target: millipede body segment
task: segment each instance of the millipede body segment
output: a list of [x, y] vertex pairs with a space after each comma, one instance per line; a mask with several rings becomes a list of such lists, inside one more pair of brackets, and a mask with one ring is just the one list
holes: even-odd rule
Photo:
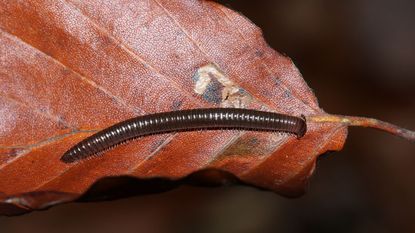
[[109, 127], [85, 139], [74, 146], [70, 149], [61, 157], [61, 161], [68, 163], [73, 162], [96, 155], [128, 140], [148, 135], [174, 132], [198, 130], [233, 129], [262, 131], [283, 132], [293, 134], [300, 138], [305, 134], [307, 129], [305, 119], [298, 117], [271, 112], [234, 108], [210, 108], [206, 109], [193, 109], [159, 113], [132, 118]]

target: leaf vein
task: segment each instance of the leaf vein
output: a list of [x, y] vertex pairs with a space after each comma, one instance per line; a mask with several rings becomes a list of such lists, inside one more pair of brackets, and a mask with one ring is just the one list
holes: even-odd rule
[[122, 40], [117, 38], [104, 27], [100, 25], [83, 12], [75, 5], [71, 3], [66, 0], [63, 0], [68, 3], [67, 4], [72, 6], [72, 8], [78, 12], [90, 22], [97, 29], [107, 36], [110, 39], [117, 43], [121, 48], [124, 51], [132, 57], [151, 70], [157, 75], [165, 79], [170, 82], [170, 84], [179, 90], [181, 90], [184, 95], [192, 102], [198, 105], [199, 105], [200, 100], [191, 95], [188, 91], [184, 90], [178, 83], [171, 78], [166, 75], [161, 73], [162, 72], [152, 65], [142, 57], [123, 41]]
[[0, 93], [0, 98], [6, 99], [6, 100], [14, 103], [20, 106], [28, 109], [39, 115], [43, 116], [51, 120], [57, 124], [62, 124], [64, 127], [69, 128], [73, 130], [77, 129], [76, 128], [72, 126], [61, 118], [55, 115], [54, 115], [48, 111], [43, 111], [39, 109], [38, 109], [32, 105], [22, 102], [10, 96], [7, 96], [2, 93]]
[[113, 94], [109, 91], [95, 82], [88, 78], [84, 76], [78, 72], [62, 63], [59, 60], [36, 47], [27, 42], [13, 34], [0, 27], [0, 32], [11, 39], [16, 41], [35, 51], [36, 51], [56, 64], [70, 71], [74, 74], [82, 81], [93, 87], [98, 89], [111, 98], [117, 100], [115, 101], [122, 105], [126, 107], [127, 109], [136, 113], [140, 113], [143, 111], [141, 110], [136, 108], [126, 103], [119, 97]]

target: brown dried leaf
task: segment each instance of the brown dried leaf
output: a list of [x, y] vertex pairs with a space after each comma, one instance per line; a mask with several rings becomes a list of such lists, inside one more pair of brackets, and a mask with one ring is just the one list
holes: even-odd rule
[[[214, 2], [182, 0], [174, 1], [161, 0], [129, 1], [87, 1], [73, 0], [14, 1], [0, 0], [0, 213], [9, 215], [21, 213], [76, 199], [97, 181], [110, 176], [131, 176], [142, 179], [161, 178], [179, 180], [199, 171], [213, 169], [233, 176], [246, 183], [287, 195], [300, 195], [304, 190], [305, 185], [315, 166], [316, 158], [327, 151], [341, 150], [346, 137], [348, 124], [375, 127], [414, 140], [414, 133], [375, 120], [327, 115], [318, 105], [316, 98], [290, 59], [274, 51], [266, 44], [259, 29], [244, 17]], [[302, 114], [307, 115], [308, 133], [300, 140], [290, 136], [259, 132], [219, 131], [178, 133], [146, 137], [109, 151], [103, 156], [75, 164], [65, 164], [58, 160], [69, 147], [100, 129], [134, 116], [171, 110], [219, 106], [264, 109], [298, 116]], [[221, 180], [216, 175], [203, 177]]]

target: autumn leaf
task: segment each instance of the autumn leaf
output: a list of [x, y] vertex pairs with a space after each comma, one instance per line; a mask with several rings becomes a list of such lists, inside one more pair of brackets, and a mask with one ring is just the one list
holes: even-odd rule
[[[325, 152], [340, 150], [344, 145], [348, 126], [360, 126], [376, 128], [415, 141], [415, 133], [374, 119], [328, 115], [319, 106], [316, 98], [291, 60], [270, 48], [264, 40], [261, 31], [246, 18], [212, 1], [168, 0], [124, 1], [81, 1], [77, 0], [55, 1], [12, 1], [0, 0], [0, 213], [8, 215], [18, 214], [78, 199], [89, 190], [91, 186], [109, 177], [133, 177], [137, 180], [152, 180], [163, 179], [173, 181], [187, 179], [195, 174], [207, 180], [235, 179], [241, 182], [289, 196], [300, 195], [315, 167], [317, 157]], [[84, 138], [115, 123], [136, 116], [159, 112], [208, 107], [232, 107], [258, 109], [298, 116], [306, 115], [308, 132], [301, 140], [288, 135], [263, 132], [230, 131], [186, 132], [149, 136], [118, 147], [98, 157], [78, 163], [66, 164], [59, 160], [65, 151]]]

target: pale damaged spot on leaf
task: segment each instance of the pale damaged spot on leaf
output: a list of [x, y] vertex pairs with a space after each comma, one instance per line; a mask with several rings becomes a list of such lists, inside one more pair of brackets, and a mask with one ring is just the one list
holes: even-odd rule
[[193, 77], [195, 84], [194, 89], [195, 93], [202, 96], [205, 100], [212, 103], [217, 104], [223, 107], [238, 107], [243, 108], [248, 106], [253, 100], [252, 96], [243, 89], [230, 80], [229, 77], [214, 64], [209, 64], [199, 68]]

